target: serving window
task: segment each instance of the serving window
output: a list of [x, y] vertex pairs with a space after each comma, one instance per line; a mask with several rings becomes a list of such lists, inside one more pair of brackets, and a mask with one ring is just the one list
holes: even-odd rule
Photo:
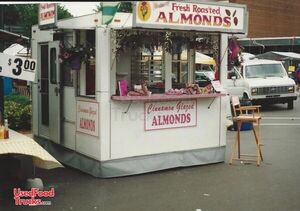
[[[114, 50], [117, 54], [116, 77], [118, 88], [120, 89], [119, 84], [120, 80], [125, 81], [129, 90], [134, 90], [135, 85], [145, 84], [150, 92], [155, 93], [163, 93], [167, 91], [171, 88], [176, 89], [185, 88], [187, 83], [192, 84], [204, 79], [214, 73], [215, 65], [215, 59], [218, 59], [219, 51], [219, 36], [215, 34], [209, 34], [187, 31], [145, 30], [133, 29], [129, 30], [117, 30], [113, 31], [114, 42], [116, 46]], [[199, 63], [196, 57], [198, 52], [209, 55], [214, 64]], [[208, 72], [201, 75], [203, 71]]]
[[84, 97], [88, 97], [95, 98], [95, 64], [95, 30], [81, 30], [76, 32], [76, 45], [81, 55], [81, 63], [80, 67], [81, 68], [76, 71], [75, 72], [77, 80], [76, 88], [77, 92], [77, 96]]
[[[95, 30], [79, 30], [75, 31], [69, 30], [65, 30], [59, 38], [61, 42], [60, 45], [60, 56], [61, 64], [60, 68], [61, 70], [62, 85], [65, 86], [74, 87], [75, 89], [76, 96], [87, 97], [95, 98], [95, 34]], [[53, 78], [55, 76], [53, 73]]]
[[172, 87], [175, 88], [181, 88], [185, 87], [185, 84], [188, 83], [188, 78], [189, 74], [188, 67], [188, 59], [186, 46], [183, 47], [185, 48], [182, 52], [176, 53], [175, 52], [172, 56]]
[[74, 76], [69, 60], [63, 55], [66, 53], [66, 49], [72, 46], [75, 46], [75, 38], [72, 30], [64, 30], [63, 33], [54, 34], [54, 39], [56, 40], [60, 40], [60, 50], [59, 55], [61, 75], [61, 82], [62, 86], [73, 87], [74, 85]]
[[146, 83], [148, 87], [149, 90], [154, 93], [163, 93], [164, 91], [165, 77], [164, 58], [163, 53], [164, 52], [160, 51], [151, 52], [145, 49], [138, 52], [132, 56], [131, 61], [131, 86], [134, 86], [136, 84]]

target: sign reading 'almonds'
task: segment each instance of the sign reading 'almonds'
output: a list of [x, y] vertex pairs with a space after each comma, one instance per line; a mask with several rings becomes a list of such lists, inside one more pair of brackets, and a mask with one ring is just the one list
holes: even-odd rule
[[83, 133], [94, 136], [98, 136], [99, 134], [99, 111], [98, 106], [99, 106], [97, 102], [93, 102], [77, 100], [76, 103], [77, 112], [76, 115], [76, 130]]
[[158, 28], [181, 29], [185, 29], [201, 31], [214, 31], [232, 33], [246, 33], [248, 25], [248, 15], [245, 5], [229, 4], [222, 4], [222, 5], [210, 3], [193, 3], [169, 1], [142, 1], [136, 3], [134, 11], [133, 25], [137, 27], [148, 28]]
[[39, 27], [41, 29], [45, 29], [54, 28], [56, 27], [57, 17], [57, 4], [53, 3], [41, 3], [39, 6]]
[[185, 127], [189, 127], [196, 126], [197, 112], [197, 100], [189, 100], [187, 101], [180, 101], [158, 102], [153, 102], [145, 103], [145, 130], [154, 130], [172, 128]]

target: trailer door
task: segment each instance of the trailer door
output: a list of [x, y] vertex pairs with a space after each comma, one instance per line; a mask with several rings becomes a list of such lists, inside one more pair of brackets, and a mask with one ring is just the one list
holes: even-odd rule
[[51, 140], [57, 143], [60, 143], [61, 137], [61, 114], [60, 103], [61, 96], [60, 69], [60, 65], [58, 55], [59, 57], [59, 41], [49, 42], [49, 98], [49, 135]]

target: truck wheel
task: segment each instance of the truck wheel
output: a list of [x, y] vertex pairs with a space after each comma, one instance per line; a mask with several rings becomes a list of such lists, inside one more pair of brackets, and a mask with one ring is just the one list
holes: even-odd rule
[[249, 100], [249, 98], [247, 94], [245, 92], [243, 95], [243, 98], [241, 99], [245, 100]]
[[292, 100], [290, 101], [288, 101], [288, 107], [286, 108], [290, 109], [293, 109], [294, 105]]

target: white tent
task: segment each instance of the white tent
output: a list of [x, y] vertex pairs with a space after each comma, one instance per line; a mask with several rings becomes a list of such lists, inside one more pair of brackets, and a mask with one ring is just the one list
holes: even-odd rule
[[[214, 65], [216, 64], [215, 60], [211, 57], [199, 52], [196, 52], [196, 59], [195, 63], [197, 64], [201, 64]], [[186, 58], [187, 54], [186, 50], [184, 50], [182, 55], [182, 59], [184, 60], [188, 59]]]
[[28, 53], [28, 55], [27, 54], [27, 48], [19, 44], [15, 43], [11, 45], [8, 48], [3, 51], [3, 53], [10, 55], [14, 55], [18, 56], [30, 56], [30, 49]]
[[203, 64], [214, 65], [216, 64], [214, 59], [213, 58], [199, 52], [196, 52], [196, 64]]
[[262, 54], [256, 55], [255, 58], [263, 59], [280, 60], [278, 61], [289, 60], [300, 60], [300, 54], [292, 52], [283, 52], [271, 51]]
[[255, 55], [250, 53], [244, 52], [242, 52], [241, 55], [244, 61], [247, 60], [255, 58]]

